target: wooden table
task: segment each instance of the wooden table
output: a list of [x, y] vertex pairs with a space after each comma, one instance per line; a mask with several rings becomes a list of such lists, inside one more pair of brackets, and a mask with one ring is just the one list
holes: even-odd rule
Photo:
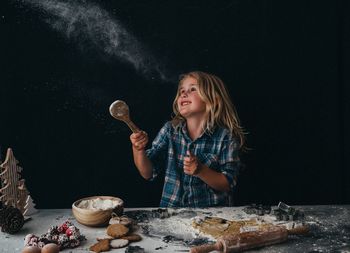
[[[296, 206], [295, 208], [304, 212], [305, 216], [305, 220], [311, 229], [309, 236], [292, 236], [284, 243], [263, 248], [248, 252], [350, 252], [350, 205], [325, 205], [323, 206]], [[180, 212], [185, 211], [187, 215], [182, 217], [178, 217], [178, 225], [177, 221], [167, 224], [167, 219], [153, 218], [151, 228], [147, 232], [144, 228], [149, 228], [146, 221], [146, 226], [141, 226], [140, 230], [143, 240], [139, 242], [133, 243], [130, 246], [139, 246], [143, 248], [145, 252], [153, 252], [157, 253], [166, 252], [188, 252], [189, 248], [188, 240], [190, 236], [196, 237], [196, 234], [190, 234], [191, 229], [190, 222], [191, 215], [199, 212], [228, 219], [233, 219], [242, 218], [243, 211], [243, 207], [192, 209], [169, 209], [169, 211]], [[21, 231], [15, 235], [11, 235], [0, 232], [0, 252], [21, 252], [25, 235], [31, 233], [36, 235], [40, 235], [46, 233], [48, 228], [53, 225], [59, 225], [66, 220], [73, 222], [87, 238], [80, 247], [73, 249], [67, 249], [61, 252], [89, 252], [88, 248], [96, 242], [96, 237], [100, 236], [105, 234], [105, 228], [92, 228], [79, 224], [74, 218], [70, 209], [44, 209], [33, 215], [31, 220], [25, 223]], [[125, 208], [126, 214], [150, 214], [154, 213], [155, 208], [143, 208], [131, 209]], [[126, 248], [112, 250], [109, 252], [125, 252]]]

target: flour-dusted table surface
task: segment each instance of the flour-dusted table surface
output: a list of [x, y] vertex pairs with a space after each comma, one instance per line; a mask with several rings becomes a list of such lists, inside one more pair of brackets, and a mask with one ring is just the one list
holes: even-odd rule
[[[157, 253], [168, 252], [188, 252], [190, 242], [194, 242], [197, 236], [194, 229], [191, 226], [191, 219], [198, 213], [204, 215], [221, 217], [227, 219], [244, 219], [248, 217], [243, 211], [243, 207], [224, 208], [192, 209], [180, 209], [172, 210], [180, 214], [166, 218], [154, 216], [156, 208], [126, 208], [124, 213], [143, 219], [139, 231], [143, 238], [141, 241], [130, 244], [130, 246], [139, 246], [146, 252], [153, 252]], [[292, 206], [299, 210], [303, 211], [305, 215], [305, 220], [311, 229], [309, 236], [290, 236], [287, 242], [255, 250], [248, 252], [350, 252], [350, 205], [342, 205], [328, 206]], [[65, 221], [69, 220], [74, 223], [87, 238], [80, 247], [73, 249], [66, 249], [60, 252], [89, 252], [89, 247], [96, 242], [96, 238], [105, 234], [106, 228], [94, 228], [85, 226], [78, 223], [74, 218], [70, 209], [44, 209], [33, 215], [31, 220], [27, 221], [19, 233], [11, 235], [0, 232], [0, 252], [21, 252], [23, 248], [23, 244], [25, 235], [31, 233], [37, 235], [45, 234], [51, 225], [59, 225]], [[126, 252], [126, 248], [110, 250], [109, 252]], [[133, 252], [130, 248], [128, 252]]]

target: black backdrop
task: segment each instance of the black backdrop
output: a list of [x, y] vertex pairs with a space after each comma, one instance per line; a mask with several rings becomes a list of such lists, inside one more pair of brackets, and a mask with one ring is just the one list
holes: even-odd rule
[[[299, 1], [295, 2], [235, 0], [231, 1], [72, 1], [62, 2], [50, 0], [36, 1], [2, 0], [0, 13], [1, 33], [0, 134], [1, 159], [3, 162], [6, 149], [11, 147], [24, 170], [22, 174], [38, 208], [67, 208], [78, 198], [94, 195], [113, 195], [121, 197], [129, 207], [158, 205], [163, 181], [147, 182], [141, 178], [133, 164], [129, 139], [130, 132], [124, 123], [115, 120], [109, 115], [108, 108], [115, 99], [123, 99], [129, 104], [132, 117], [137, 125], [148, 132], [151, 139], [171, 116], [171, 106], [176, 90], [176, 78], [180, 73], [196, 70], [211, 72], [221, 77], [227, 85], [244, 127], [249, 133], [247, 137], [250, 151], [241, 157], [247, 167], [242, 173], [235, 193], [236, 205], [255, 203], [277, 204], [279, 200], [291, 204], [331, 204], [350, 203], [349, 168], [349, 62], [349, 17], [350, 9], [348, 1]], [[108, 39], [100, 30], [112, 28], [123, 31], [119, 38]], [[78, 15], [88, 14], [91, 8], [102, 15], [90, 20]], [[59, 7], [74, 11], [67, 16], [58, 13]], [[127, 53], [135, 55], [136, 63], [129, 59]], [[122, 43], [121, 47], [109, 44], [116, 41]], [[77, 18], [72, 29], [73, 18]], [[97, 21], [102, 23], [95, 29]], [[161, 79], [159, 73], [166, 75]]]

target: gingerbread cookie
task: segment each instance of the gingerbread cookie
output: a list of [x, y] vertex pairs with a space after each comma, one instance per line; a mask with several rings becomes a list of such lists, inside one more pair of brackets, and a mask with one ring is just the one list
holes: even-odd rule
[[110, 240], [114, 239], [114, 237], [107, 235], [104, 235], [100, 236], [96, 238], [98, 240], [96, 241], [106, 240]]
[[124, 215], [122, 216], [118, 216], [114, 213], [113, 212], [112, 217], [109, 222], [109, 224], [121, 224], [127, 226], [128, 226], [132, 225], [133, 221], [132, 219]]
[[131, 242], [137, 242], [143, 239], [142, 238], [140, 235], [136, 234], [129, 234], [131, 235], [127, 235], [120, 238], [123, 239], [125, 239]]
[[107, 235], [112, 236], [114, 238], [119, 238], [126, 235], [129, 231], [129, 228], [124, 225], [120, 224], [112, 224], [107, 227]]
[[113, 248], [121, 248], [127, 246], [129, 243], [129, 241], [125, 239], [115, 239], [110, 241], [110, 246]]
[[88, 249], [91, 251], [93, 251], [97, 253], [108, 251], [110, 250], [110, 240], [106, 239], [102, 240], [100, 240], [100, 241], [93, 245]]

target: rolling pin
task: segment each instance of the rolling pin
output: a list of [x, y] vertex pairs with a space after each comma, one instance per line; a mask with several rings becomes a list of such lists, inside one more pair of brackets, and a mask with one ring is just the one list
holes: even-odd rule
[[215, 244], [207, 244], [199, 246], [194, 247], [190, 249], [190, 253], [205, 253], [213, 251], [219, 251], [225, 253], [241, 252], [242, 251], [254, 248], [266, 246], [279, 243], [287, 240], [288, 236], [288, 230], [284, 227], [277, 227], [277, 226], [264, 231], [256, 231], [244, 232], [239, 234], [233, 235], [226, 235], [219, 238]]

